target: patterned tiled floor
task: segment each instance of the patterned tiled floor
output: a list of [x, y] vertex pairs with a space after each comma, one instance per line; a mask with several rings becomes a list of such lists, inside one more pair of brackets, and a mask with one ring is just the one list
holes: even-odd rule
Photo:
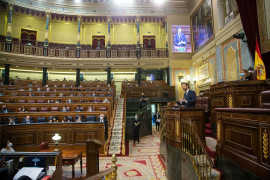
[[[117, 157], [118, 172], [117, 170], [118, 175], [117, 179], [120, 180], [162, 180], [166, 179], [165, 174], [165, 170], [163, 162], [159, 155], [159, 133], [153, 129], [153, 135], [146, 136], [140, 139], [140, 144], [133, 144], [133, 140], [129, 142], [129, 152], [130, 152], [129, 156], [125, 156]], [[100, 157], [100, 169], [101, 171], [107, 168], [110, 168], [112, 164], [111, 161], [111, 157]], [[71, 167], [63, 167], [63, 178], [71, 178]], [[76, 172], [76, 177], [79, 177], [80, 175], [79, 163], [77, 163], [75, 168]], [[85, 157], [84, 160], [84, 165], [83, 172], [85, 175]]]

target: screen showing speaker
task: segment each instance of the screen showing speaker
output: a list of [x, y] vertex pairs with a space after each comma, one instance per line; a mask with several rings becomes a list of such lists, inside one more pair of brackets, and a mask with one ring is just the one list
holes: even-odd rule
[[191, 48], [190, 35], [190, 26], [188, 25], [173, 25], [171, 26], [172, 38], [172, 52], [181, 53], [190, 53], [192, 52]]

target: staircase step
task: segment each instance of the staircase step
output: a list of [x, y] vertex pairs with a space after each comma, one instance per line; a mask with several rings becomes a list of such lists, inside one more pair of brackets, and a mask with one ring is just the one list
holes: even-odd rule
[[217, 141], [215, 138], [211, 137], [205, 137], [206, 142], [206, 146], [212, 150], [212, 151], [216, 151]]
[[216, 151], [214, 151], [208, 147], [206, 147], [206, 151], [207, 151], [211, 158], [216, 159]]
[[211, 123], [205, 123], [205, 128], [210, 129], [211, 129]]
[[[193, 157], [196, 163], [197, 164], [202, 167], [204, 167], [204, 168], [199, 168], [201, 171], [201, 175], [205, 175], [204, 176], [205, 179], [207, 175], [209, 179], [213, 179], [218, 180], [221, 178], [221, 171], [217, 169], [213, 168], [211, 168], [211, 174], [211, 178], [209, 178], [210, 174], [210, 170], [208, 167], [207, 170], [207, 174], [206, 171], [203, 172], [203, 170], [206, 170], [205, 167], [210, 166], [209, 165], [209, 163], [205, 160], [207, 159], [205, 155], [198, 155]], [[214, 159], [212, 158], [211, 158], [212, 160]]]
[[213, 131], [209, 129], [205, 129], [205, 136], [212, 136], [213, 132]]

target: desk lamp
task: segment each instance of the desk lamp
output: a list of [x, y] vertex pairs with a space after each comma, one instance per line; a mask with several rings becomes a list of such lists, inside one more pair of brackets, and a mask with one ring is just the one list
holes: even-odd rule
[[54, 142], [56, 146], [56, 149], [53, 151], [60, 151], [62, 150], [58, 149], [58, 143], [59, 143], [61, 139], [61, 135], [60, 137], [58, 133], [54, 133], [56, 134], [52, 137], [52, 139]]

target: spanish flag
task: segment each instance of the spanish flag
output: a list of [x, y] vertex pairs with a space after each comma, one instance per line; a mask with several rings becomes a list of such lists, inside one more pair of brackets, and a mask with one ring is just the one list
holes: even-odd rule
[[255, 55], [255, 59], [254, 70], [257, 70], [257, 80], [265, 80], [266, 78], [265, 66], [263, 61], [262, 60], [261, 54], [260, 51], [258, 41], [256, 37], [256, 44]]

